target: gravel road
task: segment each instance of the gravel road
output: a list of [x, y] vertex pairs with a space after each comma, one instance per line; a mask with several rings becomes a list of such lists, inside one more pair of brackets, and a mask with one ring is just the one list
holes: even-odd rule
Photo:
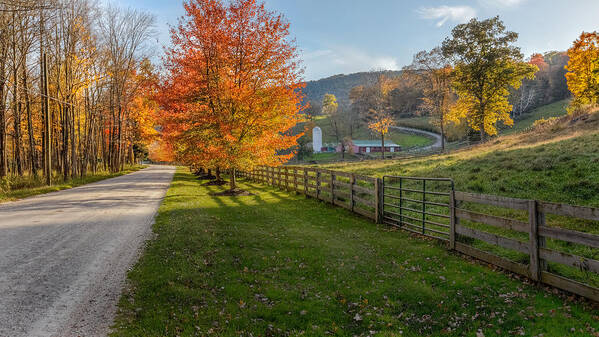
[[127, 175], [71, 189], [0, 205], [0, 336], [104, 336], [112, 324], [117, 302], [125, 282], [127, 271], [137, 259], [144, 242], [151, 234], [151, 226], [155, 214], [170, 184], [174, 171], [173, 167], [153, 166], [146, 169]]
[[393, 129], [404, 132], [411, 133], [419, 134], [434, 139], [435, 141], [433, 144], [426, 146], [414, 149], [415, 151], [422, 152], [430, 151], [440, 149], [442, 146], [442, 138], [440, 134], [435, 133], [423, 130], [412, 128], [396, 126], [390, 126], [391, 129]]

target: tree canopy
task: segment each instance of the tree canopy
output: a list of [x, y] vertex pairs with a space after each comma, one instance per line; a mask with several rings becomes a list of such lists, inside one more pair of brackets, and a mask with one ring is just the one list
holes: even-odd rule
[[566, 68], [568, 72], [566, 75], [568, 87], [575, 98], [574, 105], [597, 104], [599, 97], [599, 33], [595, 32], [589, 33], [583, 32], [578, 39], [574, 41], [573, 45], [568, 51], [569, 60]]
[[497, 134], [496, 123], [500, 121], [507, 125], [514, 125], [509, 113], [512, 109], [508, 99], [511, 89], [519, 88], [524, 78], [532, 79], [539, 68], [523, 61], [523, 56], [519, 48], [513, 45], [519, 34], [506, 30], [505, 24], [497, 17], [481, 21], [474, 19], [467, 23], [456, 26], [452, 31], [452, 36], [443, 41], [442, 50], [444, 55], [454, 61], [453, 86], [458, 98], [456, 106], [449, 115], [449, 118], [457, 122], [465, 118], [470, 126], [481, 133], [481, 139], [486, 134], [493, 135]]
[[[250, 169], [257, 165], [279, 165], [293, 157], [292, 150], [301, 134], [292, 134], [291, 129], [302, 120], [301, 69], [298, 63], [296, 47], [289, 36], [289, 23], [280, 15], [266, 10], [264, 4], [253, 0], [236, 0], [229, 2], [217, 0], [190, 0], [184, 4], [186, 15], [172, 34], [173, 47], [168, 51], [167, 62], [168, 78], [162, 90], [162, 104], [165, 115], [165, 134], [175, 150], [177, 158], [185, 163], [198, 166], [233, 170]], [[235, 189], [235, 179], [232, 173], [231, 190]]]

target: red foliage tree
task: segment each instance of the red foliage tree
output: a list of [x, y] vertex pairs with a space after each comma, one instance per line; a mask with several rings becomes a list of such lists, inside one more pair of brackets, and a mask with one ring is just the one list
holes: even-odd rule
[[177, 28], [172, 30], [173, 47], [167, 52], [166, 63], [168, 78], [161, 91], [161, 103], [165, 117], [163, 132], [167, 141], [172, 145], [178, 160], [191, 165], [232, 170], [230, 189], [235, 190], [235, 170], [250, 169], [257, 165], [281, 165], [293, 156], [292, 150], [301, 134], [292, 134], [291, 130], [301, 119], [301, 70], [298, 63], [296, 47], [289, 37], [289, 25], [282, 16], [266, 10], [263, 3], [259, 3], [255, 0], [235, 0], [225, 3], [220, 0], [190, 0], [183, 4], [187, 13]]

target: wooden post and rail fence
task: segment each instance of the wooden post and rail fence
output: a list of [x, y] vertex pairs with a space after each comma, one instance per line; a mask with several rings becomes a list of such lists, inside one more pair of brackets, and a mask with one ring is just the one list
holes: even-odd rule
[[[378, 178], [345, 172], [309, 167], [282, 166], [278, 167], [260, 167], [250, 172], [239, 172], [241, 177], [288, 191], [292, 191], [339, 206], [366, 217], [378, 223], [400, 228], [417, 234], [435, 238], [447, 243], [448, 248], [534, 280], [599, 302], [599, 235], [560, 227], [559, 220], [564, 219], [591, 222], [591, 228], [599, 228], [599, 208], [586, 207], [455, 191], [452, 179], [385, 176]], [[551, 226], [546, 223], [547, 215], [554, 218], [559, 226]], [[520, 258], [515, 260], [507, 257], [519, 254]]]

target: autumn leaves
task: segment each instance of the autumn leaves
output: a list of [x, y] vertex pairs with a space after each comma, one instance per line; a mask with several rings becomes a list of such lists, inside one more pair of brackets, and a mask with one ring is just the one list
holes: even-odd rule
[[[147, 80], [154, 76], [144, 48], [148, 39], [152, 36], [153, 16], [145, 12], [100, 5], [88, 0], [42, 1], [4, 1], [0, 3], [0, 178], [8, 183], [24, 180], [27, 184], [12, 184], [12, 186], [35, 186], [82, 177], [102, 169], [113, 172], [123, 170], [126, 165], [136, 163], [144, 158], [143, 149], [155, 134], [153, 114], [154, 110], [144, 106], [137, 98], [145, 95]], [[46, 179], [37, 179], [42, 171]]]
[[599, 32], [588, 33], [583, 32], [568, 51], [569, 62], [566, 68], [569, 72], [566, 75], [568, 86], [574, 97], [574, 99], [571, 105], [571, 111], [591, 105], [597, 105], [599, 98]]
[[[166, 63], [168, 74], [166, 82], [161, 89], [160, 98], [164, 111], [162, 124], [164, 140], [174, 150], [177, 160], [191, 166], [235, 170], [250, 169], [257, 165], [279, 165], [294, 156], [290, 149], [296, 145], [301, 133], [291, 133], [291, 129], [301, 120], [300, 68], [297, 62], [296, 48], [289, 37], [289, 25], [281, 16], [270, 12], [254, 0], [238, 0], [227, 3], [217, 0], [192, 0], [184, 3], [186, 14], [177, 28], [172, 30], [173, 47], [167, 52]], [[234, 174], [231, 174], [231, 190], [236, 188]]]

